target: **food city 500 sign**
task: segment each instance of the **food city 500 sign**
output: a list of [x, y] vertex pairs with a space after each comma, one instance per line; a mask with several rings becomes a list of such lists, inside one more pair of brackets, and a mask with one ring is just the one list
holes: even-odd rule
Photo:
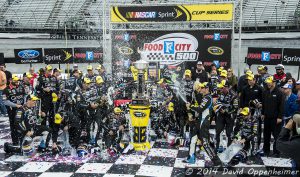
[[197, 61], [202, 61], [206, 67], [210, 66], [213, 63], [217, 63], [222, 66], [226, 67], [230, 67], [231, 55], [231, 30], [210, 30], [206, 31], [203, 30], [199, 31], [130, 31], [126, 32], [122, 31], [112, 31], [112, 42], [113, 72], [119, 73], [125, 77], [130, 77], [130, 73], [128, 71], [133, 62], [141, 58], [150, 62], [158, 62], [162, 65], [170, 65], [177, 66], [181, 64], [186, 66], [184, 68], [192, 68], [196, 66]]
[[111, 7], [111, 22], [121, 23], [132, 22], [157, 22], [180, 21], [231, 21], [233, 18], [233, 3], [219, 4], [208, 4], [186, 5], [160, 6], [139, 6], [137, 9], [136, 6], [115, 6]]

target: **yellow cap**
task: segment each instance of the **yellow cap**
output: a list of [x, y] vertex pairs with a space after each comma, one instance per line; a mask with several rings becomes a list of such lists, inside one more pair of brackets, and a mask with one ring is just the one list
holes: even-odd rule
[[104, 81], [102, 77], [101, 76], [97, 76], [96, 79], [96, 83], [99, 84], [103, 83]]
[[221, 67], [217, 70], [220, 72], [222, 72], [224, 69], [224, 67]]
[[245, 79], [252, 81], [254, 80], [254, 75], [252, 73], [251, 75], [247, 75], [247, 78]]
[[208, 87], [208, 82], [203, 82], [205, 83], [201, 83], [200, 82], [199, 87], [202, 88]]
[[19, 81], [19, 77], [17, 76], [13, 76], [12, 79], [14, 81]]
[[227, 79], [227, 74], [223, 72], [220, 74], [220, 77], [226, 77]]
[[88, 65], [87, 68], [87, 70], [93, 70], [93, 66], [92, 65]]
[[46, 68], [46, 70], [52, 70], [53, 69], [51, 65], [47, 65]]
[[84, 78], [84, 83], [86, 84], [90, 84], [91, 82], [92, 81], [88, 78]]
[[33, 77], [28, 71], [26, 74], [27, 79], [28, 78], [32, 78]]
[[115, 107], [114, 109], [114, 113], [117, 114], [124, 112], [118, 107]]
[[246, 75], [252, 75], [254, 73], [250, 70], [249, 69], [246, 73]]
[[260, 65], [256, 68], [259, 70], [264, 70], [265, 67], [262, 65]]
[[233, 72], [233, 70], [234, 69], [230, 68], [226, 71], [231, 72]]
[[162, 84], [164, 81], [163, 77], [162, 79], [161, 79], [156, 83], [158, 84]]
[[250, 111], [251, 110], [247, 107], [245, 107], [245, 109], [244, 107], [240, 113], [245, 116], [249, 115]]
[[55, 124], [61, 124], [63, 118], [62, 117], [58, 112], [57, 115], [56, 113], [54, 119], [55, 117]]
[[222, 74], [223, 74], [227, 75], [227, 71], [226, 70], [222, 70], [221, 73]]
[[217, 88], [219, 89], [224, 88], [224, 85], [222, 83], [218, 83], [220, 84], [217, 84]]
[[96, 69], [97, 70], [98, 70], [102, 69], [102, 65], [98, 65]]
[[168, 105], [168, 111], [173, 112], [174, 110], [174, 103], [170, 102]]
[[185, 70], [184, 76], [185, 75], [191, 76], [192, 72], [191, 74], [191, 70]]
[[268, 76], [270, 77], [266, 78], [265, 83], [273, 83], [274, 81], [273, 76]]
[[52, 102], [57, 102], [58, 98], [57, 94], [56, 93], [52, 93]]
[[36, 101], [40, 99], [34, 95], [30, 95], [30, 99], [34, 101]]

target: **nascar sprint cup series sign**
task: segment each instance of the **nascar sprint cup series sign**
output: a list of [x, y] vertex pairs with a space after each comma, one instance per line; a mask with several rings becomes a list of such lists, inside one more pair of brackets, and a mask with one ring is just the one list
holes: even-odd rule
[[216, 4], [206, 4], [188, 5], [152, 6], [136, 6], [111, 6], [111, 22], [116, 23], [141, 22], [157, 22], [180, 21], [231, 21], [233, 18], [233, 7], [234, 7], [232, 3], [220, 3]]
[[210, 66], [213, 63], [220, 66], [230, 67], [231, 55], [231, 30], [213, 30], [209, 31], [130, 31], [126, 32], [122, 31], [112, 31], [112, 42], [113, 50], [112, 48], [113, 64], [113, 71], [119, 72], [126, 75], [126, 73], [134, 61], [141, 59], [151, 62], [157, 62], [161, 65], [183, 65], [187, 68], [191, 69], [196, 66], [196, 61], [202, 61], [206, 67]]

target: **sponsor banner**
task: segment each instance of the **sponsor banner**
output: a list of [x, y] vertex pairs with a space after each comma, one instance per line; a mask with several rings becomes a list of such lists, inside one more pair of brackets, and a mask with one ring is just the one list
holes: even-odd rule
[[55, 48], [49, 49], [51, 48], [45, 48], [44, 51], [44, 63], [49, 64], [54, 64], [73, 63], [73, 53], [72, 48]]
[[284, 48], [283, 51], [283, 55], [282, 64], [285, 65], [300, 66], [300, 49], [286, 48]]
[[130, 65], [141, 58], [151, 63], [155, 62], [160, 64], [160, 66], [166, 65], [167, 66], [181, 66], [192, 69], [196, 67], [197, 61], [202, 61], [207, 68], [214, 62], [218, 62], [220, 66], [230, 67], [231, 55], [231, 30], [215, 30], [206, 31], [203, 30], [199, 31], [130, 31], [126, 32], [122, 31], [112, 31], [112, 43], [113, 71], [117, 76], [116, 78], [120, 77], [127, 78], [132, 76], [130, 69]]
[[103, 61], [103, 52], [102, 48], [74, 48], [74, 62], [77, 63], [102, 63]]
[[66, 33], [61, 33], [57, 32], [59, 33], [50, 33], [50, 35], [48, 35], [50, 39], [65, 40], [67, 38], [69, 40], [103, 40], [102, 33], [103, 32], [95, 33], [70, 33], [64, 34]]
[[180, 5], [164, 6], [139, 6], [137, 9], [137, 6], [111, 6], [111, 22], [123, 23], [134, 22], [161, 22], [184, 21], [232, 21], [233, 17], [233, 7], [234, 7], [232, 3], [221, 4], [219, 3], [215, 4], [211, 3], [211, 4]]
[[14, 52], [16, 60], [16, 64], [20, 64], [37, 63], [43, 63], [43, 55], [42, 48], [35, 48], [31, 49], [14, 49]]
[[248, 49], [248, 53], [246, 59], [246, 63], [250, 65], [254, 64], [271, 65], [276, 65], [281, 63], [282, 61], [282, 48], [253, 48], [249, 47]]

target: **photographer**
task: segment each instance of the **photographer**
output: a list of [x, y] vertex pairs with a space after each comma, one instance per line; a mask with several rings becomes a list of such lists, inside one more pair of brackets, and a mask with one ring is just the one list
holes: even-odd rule
[[[294, 152], [298, 152], [298, 151], [300, 147], [300, 114], [298, 111], [289, 121], [286, 125], [281, 131], [277, 141], [277, 148], [280, 152], [288, 157], [293, 159], [296, 163], [296, 166], [299, 171], [300, 167], [300, 155]], [[290, 135], [292, 131], [292, 136], [290, 136]]]

